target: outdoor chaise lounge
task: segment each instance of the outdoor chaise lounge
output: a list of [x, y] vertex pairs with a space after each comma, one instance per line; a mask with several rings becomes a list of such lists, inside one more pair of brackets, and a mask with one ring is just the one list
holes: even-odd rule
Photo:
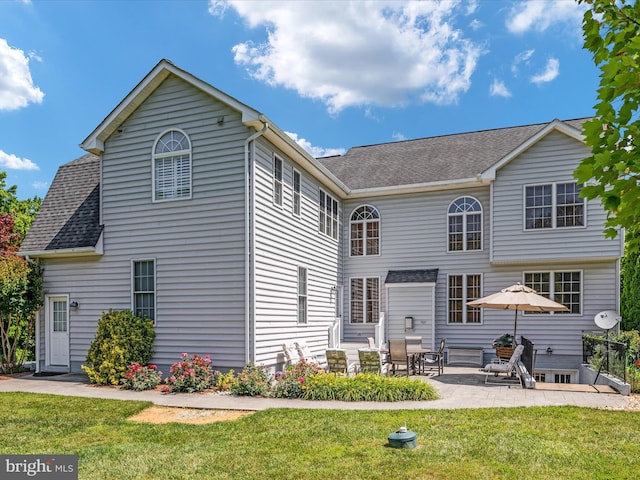
[[349, 374], [353, 372], [355, 368], [355, 364], [349, 362], [346, 351], [343, 349], [326, 349], [327, 370], [330, 372]]
[[[524, 349], [524, 345], [518, 345], [507, 363], [492, 363], [488, 364], [484, 367], [484, 371], [487, 372], [485, 379], [485, 384], [492, 384], [511, 385], [515, 382], [506, 382], [517, 373], [516, 365], [520, 358]], [[489, 378], [492, 374], [497, 377], [502, 373], [507, 374], [503, 381], [494, 382], [496, 381], [490, 382]]]
[[358, 350], [359, 360], [359, 372], [366, 373], [382, 373], [382, 368], [381, 355], [379, 350], [374, 348], [361, 348]]

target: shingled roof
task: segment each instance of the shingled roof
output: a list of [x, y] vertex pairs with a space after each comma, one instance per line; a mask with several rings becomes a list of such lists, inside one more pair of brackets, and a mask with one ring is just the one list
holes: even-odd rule
[[385, 284], [412, 283], [435, 283], [437, 279], [439, 269], [424, 269], [402, 270], [389, 270], [385, 280]]
[[101, 233], [99, 201], [100, 158], [92, 154], [87, 154], [60, 167], [32, 225], [22, 244], [20, 252], [25, 255], [64, 251], [86, 250], [96, 246]]
[[[344, 156], [328, 157], [317, 159], [348, 187], [352, 190], [445, 182], [475, 178], [498, 162], [547, 127], [549, 123], [537, 124], [426, 138], [350, 148]], [[587, 118], [565, 121], [563, 123], [580, 131]]]

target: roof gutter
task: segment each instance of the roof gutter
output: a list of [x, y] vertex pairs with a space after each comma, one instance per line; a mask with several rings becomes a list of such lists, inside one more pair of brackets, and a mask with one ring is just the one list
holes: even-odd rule
[[23, 257], [31, 257], [35, 258], [48, 257], [63, 257], [76, 256], [97, 255], [102, 254], [94, 247], [80, 247], [76, 248], [50, 250], [32, 251], [20, 251], [16, 254]]
[[251, 352], [255, 350], [255, 334], [251, 335], [251, 316], [255, 309], [255, 302], [252, 294], [255, 289], [255, 278], [252, 266], [252, 257], [255, 250], [255, 241], [253, 229], [251, 227], [255, 210], [253, 190], [254, 177], [253, 172], [253, 154], [255, 151], [255, 140], [266, 133], [269, 128], [269, 122], [263, 115], [259, 115], [258, 119], [262, 124], [262, 128], [254, 133], [246, 139], [244, 144], [245, 176], [245, 262], [244, 270], [245, 278], [244, 306], [245, 310], [245, 364], [251, 362]]
[[434, 182], [404, 185], [400, 186], [394, 186], [376, 187], [353, 190], [350, 191], [347, 197], [351, 199], [376, 196], [385, 196], [447, 190], [462, 188], [469, 188], [489, 185], [490, 180], [477, 175], [476, 177], [453, 180], [446, 180]]

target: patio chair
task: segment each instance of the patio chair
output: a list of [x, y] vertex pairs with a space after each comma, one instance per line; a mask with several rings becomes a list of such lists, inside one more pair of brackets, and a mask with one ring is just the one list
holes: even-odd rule
[[374, 348], [358, 348], [359, 364], [359, 372], [364, 373], [382, 373], [381, 355], [379, 350]]
[[442, 338], [440, 342], [439, 350], [432, 352], [426, 352], [421, 355], [421, 369], [423, 372], [427, 370], [437, 370], [438, 375], [442, 375], [444, 368], [444, 349], [446, 342], [446, 338]]
[[413, 356], [407, 352], [407, 347], [405, 339], [389, 339], [388, 343], [389, 347], [388, 362], [390, 365], [390, 372], [395, 375], [396, 371], [400, 367], [404, 366], [406, 370], [406, 374], [408, 377], [413, 366]]
[[347, 355], [346, 350], [342, 349], [326, 349], [327, 370], [330, 372], [349, 374], [353, 372], [355, 368], [355, 364], [349, 363]]
[[368, 347], [372, 349], [376, 348], [375, 341], [376, 340], [372, 337], [367, 337], [368, 345]]
[[292, 343], [283, 343], [283, 349], [285, 358], [286, 366], [292, 366], [300, 361], [300, 356], [298, 352], [296, 345]]
[[326, 359], [320, 355], [316, 355], [311, 352], [309, 348], [305, 342], [296, 342], [295, 344], [299, 357], [310, 363], [314, 363], [325, 369], [327, 365]]
[[[484, 367], [484, 371], [488, 373], [485, 378], [485, 384], [495, 384], [510, 385], [514, 383], [512, 380], [509, 384], [506, 380], [512, 379], [517, 372], [516, 365], [520, 358], [524, 349], [524, 345], [518, 345], [507, 363], [492, 363], [488, 364]], [[502, 373], [506, 374], [505, 381], [499, 382], [489, 382], [489, 378], [492, 373], [496, 378]]]

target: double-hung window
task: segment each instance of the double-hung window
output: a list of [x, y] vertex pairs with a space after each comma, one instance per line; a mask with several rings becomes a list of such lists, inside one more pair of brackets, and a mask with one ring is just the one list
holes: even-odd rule
[[293, 196], [292, 198], [293, 202], [292, 207], [293, 214], [296, 216], [300, 216], [301, 212], [301, 194], [302, 180], [300, 172], [294, 169], [292, 177], [292, 192]]
[[585, 199], [579, 197], [582, 185], [574, 182], [565, 182], [525, 186], [524, 198], [525, 230], [581, 227], [585, 227]]
[[524, 272], [524, 284], [529, 287], [534, 289], [539, 294], [566, 306], [570, 310], [562, 312], [550, 312], [554, 314], [581, 314], [581, 298], [582, 278], [581, 271], [557, 271], [555, 272]]
[[156, 141], [153, 149], [154, 201], [181, 199], [191, 197], [191, 144], [185, 133], [179, 130], [170, 130], [160, 135]]
[[482, 208], [478, 200], [472, 197], [460, 197], [450, 204], [448, 211], [448, 252], [461, 251], [482, 250]]
[[308, 298], [307, 294], [308, 286], [308, 272], [306, 267], [301, 267], [301, 265], [298, 269], [298, 313], [297, 317], [298, 319], [298, 323], [305, 324], [307, 323], [308, 307]]
[[334, 239], [338, 239], [338, 201], [322, 190], [319, 191], [319, 231], [324, 234]]
[[275, 205], [282, 206], [283, 202], [283, 163], [282, 159], [274, 155], [273, 160], [273, 200]]
[[148, 318], [155, 321], [155, 260], [135, 260], [132, 264], [132, 295], [133, 311], [134, 315], [143, 318]]
[[378, 211], [374, 206], [365, 205], [355, 209], [351, 216], [350, 225], [351, 237], [350, 241], [351, 245], [351, 256], [360, 256], [379, 255], [380, 233], [380, 216]]
[[378, 322], [379, 314], [379, 277], [370, 277], [368, 278], [352, 278], [350, 286], [351, 310], [350, 319], [351, 323], [374, 323]]
[[448, 275], [448, 323], [453, 324], [481, 324], [481, 312], [479, 308], [468, 306], [467, 302], [480, 298], [482, 289], [481, 284], [482, 279], [480, 274], [464, 274], [460, 275]]

